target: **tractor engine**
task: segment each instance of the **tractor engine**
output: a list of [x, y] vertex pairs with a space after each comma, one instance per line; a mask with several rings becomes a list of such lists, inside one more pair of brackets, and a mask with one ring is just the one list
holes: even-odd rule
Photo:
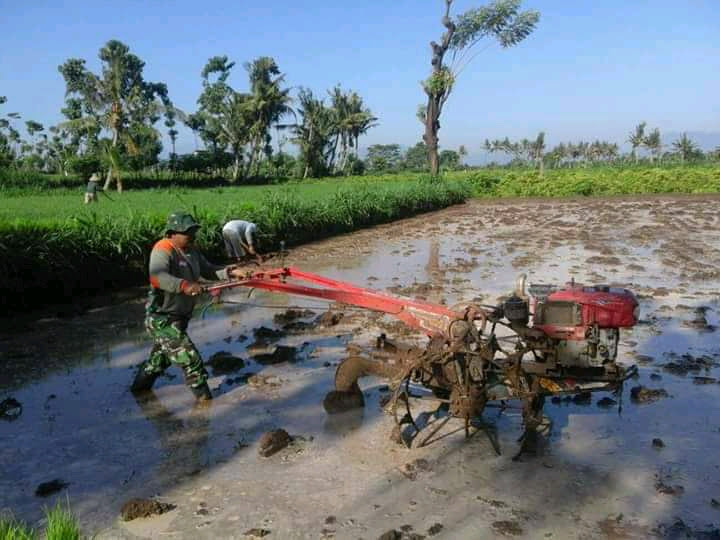
[[[586, 286], [571, 282], [560, 288], [547, 285], [531, 285], [528, 290], [529, 296], [514, 296], [507, 300], [503, 308], [506, 318], [517, 324], [524, 322], [530, 327], [533, 334], [538, 335], [534, 330], [539, 330], [548, 343], [536, 356], [536, 361], [543, 364], [545, 373], [566, 374], [591, 371], [599, 375], [607, 371], [613, 371], [618, 349], [619, 329], [632, 327], [637, 323], [639, 315], [638, 303], [633, 293], [626, 289], [602, 285]], [[523, 315], [523, 303], [526, 309]]]

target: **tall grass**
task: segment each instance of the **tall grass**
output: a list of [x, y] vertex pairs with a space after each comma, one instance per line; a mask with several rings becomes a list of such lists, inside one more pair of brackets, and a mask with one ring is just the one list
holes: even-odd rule
[[13, 519], [2, 517], [4, 518], [0, 518], [0, 540], [34, 540], [36, 537], [35, 531], [23, 524]]
[[69, 501], [64, 509], [58, 500], [55, 506], [49, 509], [45, 508], [45, 514], [47, 522], [45, 533], [46, 540], [79, 540], [80, 536], [80, 529], [76, 518], [70, 509]]
[[203, 225], [198, 236], [199, 247], [212, 259], [219, 260], [223, 257], [221, 227], [226, 220], [240, 217], [253, 221], [258, 225], [262, 250], [275, 250], [282, 239], [290, 246], [444, 207], [464, 201], [470, 194], [467, 184], [450, 181], [437, 181], [422, 178], [401, 182], [353, 182], [332, 187], [325, 185], [309, 198], [302, 189], [290, 187], [267, 191], [254, 201], [248, 202], [227, 196], [216, 199], [214, 205], [203, 204], [202, 192], [177, 199], [169, 191], [156, 199], [155, 206], [163, 209], [152, 209], [152, 203], [141, 211], [128, 206], [120, 212], [100, 213], [106, 206], [98, 205], [97, 211], [63, 218], [35, 220], [18, 218], [0, 223], [0, 312], [5, 314], [49, 303], [68, 302], [80, 297], [144, 281], [148, 255], [153, 243], [162, 236], [167, 211], [163, 207], [173, 208], [184, 207], [193, 212]]

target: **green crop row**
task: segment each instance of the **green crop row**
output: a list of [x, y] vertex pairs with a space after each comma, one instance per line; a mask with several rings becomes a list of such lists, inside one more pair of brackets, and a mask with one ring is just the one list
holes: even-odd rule
[[549, 197], [607, 195], [677, 193], [709, 193], [720, 192], [720, 166], [688, 166], [684, 167], [626, 168], [598, 167], [583, 169], [558, 169], [545, 171], [543, 175], [534, 170], [490, 169], [473, 171], [466, 176], [466, 180], [471, 184], [474, 195], [480, 197]]
[[144, 206], [139, 210], [128, 205], [116, 213], [100, 213], [111, 204], [98, 204], [95, 209], [74, 216], [38, 219], [17, 217], [0, 221], [0, 271], [4, 278], [0, 286], [0, 313], [7, 315], [14, 309], [26, 309], [46, 303], [69, 302], [76, 298], [144, 281], [147, 258], [153, 243], [161, 237], [168, 209], [187, 208], [204, 224], [197, 239], [200, 246], [212, 260], [223, 258], [220, 228], [226, 220], [238, 217], [251, 220], [258, 224], [261, 246], [267, 250], [275, 250], [282, 239], [289, 246], [441, 208], [464, 201], [470, 194], [466, 183], [420, 179], [401, 182], [355, 182], [317, 191], [310, 197], [307, 192], [289, 187], [258, 194], [250, 201], [225, 196], [215, 201], [215, 205], [203, 204], [203, 197], [189, 198], [183, 206], [166, 192], [159, 194], [145, 193], [152, 207]]

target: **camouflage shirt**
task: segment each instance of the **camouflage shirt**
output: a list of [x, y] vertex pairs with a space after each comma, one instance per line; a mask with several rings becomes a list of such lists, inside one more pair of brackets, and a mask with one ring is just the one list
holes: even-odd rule
[[149, 268], [149, 276], [151, 288], [147, 308], [148, 314], [155, 314], [166, 315], [174, 319], [186, 319], [190, 317], [196, 302], [196, 297], [184, 294], [183, 290], [192, 282], [197, 282], [201, 277], [209, 280], [228, 279], [225, 267], [215, 265], [207, 261], [197, 248], [191, 247], [183, 251], [175, 247], [168, 238], [159, 241], [155, 244], [150, 255]]

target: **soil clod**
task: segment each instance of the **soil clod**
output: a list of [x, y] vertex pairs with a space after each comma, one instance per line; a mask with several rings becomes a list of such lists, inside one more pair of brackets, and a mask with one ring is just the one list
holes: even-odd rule
[[631, 399], [638, 403], [648, 403], [656, 401], [661, 398], [668, 397], [667, 391], [663, 389], [651, 389], [640, 385], [632, 388], [631, 391]]
[[591, 392], [580, 392], [582, 393], [575, 394], [572, 399], [573, 403], [577, 404], [581, 404], [583, 405], [591, 403], [592, 399], [592, 395]]
[[9, 397], [0, 402], [0, 419], [8, 421], [13, 421], [19, 418], [22, 412], [22, 404], [13, 397]]
[[291, 309], [286, 310], [288, 311], [274, 315], [273, 320], [276, 324], [285, 325], [293, 322], [299, 319], [303, 318], [307, 318], [315, 315], [314, 311], [307, 309], [301, 310]]
[[252, 356], [252, 359], [263, 365], [272, 365], [287, 362], [292, 363], [297, 361], [297, 348], [289, 346], [276, 346], [272, 353], [263, 353]]
[[59, 479], [55, 479], [48, 482], [45, 482], [38, 485], [35, 491], [35, 495], [39, 497], [46, 497], [60, 491], [70, 484]]
[[431, 470], [431, 466], [428, 460], [421, 458], [415, 460], [407, 463], [402, 466], [400, 470], [405, 477], [411, 480], [416, 480], [418, 472], [427, 472]]
[[597, 406], [604, 408], [608, 408], [613, 406], [617, 404], [617, 401], [611, 398], [606, 396], [601, 399], [597, 402]]
[[259, 442], [259, 448], [258, 452], [261, 457], [269, 457], [288, 446], [292, 440], [289, 434], [283, 429], [279, 429], [267, 432], [262, 435]]
[[522, 535], [524, 531], [520, 526], [518, 522], [514, 521], [506, 520], [500, 520], [492, 523], [492, 527], [497, 533], [502, 534], [508, 536], [517, 536]]
[[662, 439], [658, 438], [653, 438], [652, 442], [652, 446], [655, 448], [659, 449], [665, 447], [664, 441]]
[[253, 387], [260, 388], [275, 387], [280, 386], [281, 382], [280, 378], [276, 376], [272, 375], [252, 374], [247, 380], [248, 384]]
[[211, 367], [214, 375], [220, 375], [232, 373], [245, 367], [245, 363], [243, 359], [232, 355], [231, 353], [224, 351], [220, 351], [215, 353], [209, 358], [208, 363]]
[[444, 526], [440, 523], [435, 523], [430, 527], [428, 528], [427, 532], [429, 536], [433, 536], [441, 532]]
[[712, 377], [696, 376], [694, 377], [693, 378], [693, 383], [697, 385], [709, 384], [713, 384], [717, 382], [717, 379]]
[[699, 372], [702, 370], [708, 370], [717, 366], [717, 362], [708, 356], [700, 356], [696, 357], [690, 354], [684, 354], [679, 356], [671, 354], [669, 356], [673, 359], [662, 366], [664, 370], [676, 375], [686, 375], [690, 372]]
[[258, 340], [274, 340], [279, 339], [285, 335], [285, 332], [281, 330], [273, 329], [262, 326], [255, 329], [254, 328], [253, 333], [257, 341]]
[[320, 326], [335, 326], [343, 319], [345, 315], [341, 312], [337, 312], [327, 311], [315, 319], [315, 323]]
[[262, 538], [271, 534], [271, 530], [260, 528], [253, 528], [244, 532], [243, 535], [249, 537]]
[[344, 391], [330, 391], [324, 399], [323, 404], [325, 411], [329, 414], [336, 414], [359, 408], [364, 407], [364, 397], [362, 392]]
[[158, 501], [150, 499], [134, 498], [125, 502], [121, 509], [121, 518], [125, 521], [130, 521], [139, 518], [145, 518], [165, 513], [174, 509], [175, 505], [167, 503], [162, 503]]

